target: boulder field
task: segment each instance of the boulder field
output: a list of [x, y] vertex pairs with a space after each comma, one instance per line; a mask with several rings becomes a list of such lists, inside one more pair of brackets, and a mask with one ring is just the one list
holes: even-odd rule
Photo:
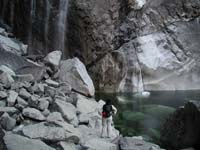
[[[101, 120], [101, 110], [102, 106], [105, 102], [102, 100], [98, 102], [94, 99], [95, 89], [92, 81], [83, 63], [78, 58], [74, 58], [65, 60], [61, 60], [61, 51], [54, 51], [48, 54], [44, 57], [32, 56], [25, 57], [9, 51], [5, 48], [1, 48], [0, 75], [0, 148], [3, 150], [59, 150], [79, 150], [83, 149], [94, 150], [116, 150], [120, 149], [120, 140], [123, 145], [121, 149], [128, 149], [124, 145], [123, 138], [118, 131], [112, 125], [113, 134], [111, 138], [102, 138], [100, 137], [102, 125]], [[142, 140], [144, 146], [150, 150], [154, 145], [150, 145]], [[159, 146], [155, 146], [156, 150], [160, 150]], [[131, 145], [134, 147], [140, 147], [137, 145]], [[9, 63], [4, 63], [5, 59]]]

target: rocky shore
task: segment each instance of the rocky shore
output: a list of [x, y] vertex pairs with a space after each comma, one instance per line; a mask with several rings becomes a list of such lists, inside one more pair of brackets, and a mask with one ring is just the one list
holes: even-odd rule
[[[100, 138], [101, 126], [101, 115], [100, 110], [105, 101], [101, 100], [98, 103], [94, 98], [95, 91], [93, 83], [83, 63], [78, 58], [74, 58], [65, 60], [61, 60], [62, 54], [60, 51], [54, 51], [45, 56], [20, 56], [26, 54], [26, 48], [27, 46], [9, 37], [5, 30], [1, 29], [0, 36], [0, 107], [0, 149], [3, 150], [77, 150], [119, 150], [117, 149], [125, 150], [135, 149], [142, 150], [160, 150], [160, 146], [146, 142], [142, 138], [134, 137], [122, 137], [119, 132], [113, 127], [113, 134], [111, 138]], [[3, 42], [2, 37], [10, 40], [16, 44]]]

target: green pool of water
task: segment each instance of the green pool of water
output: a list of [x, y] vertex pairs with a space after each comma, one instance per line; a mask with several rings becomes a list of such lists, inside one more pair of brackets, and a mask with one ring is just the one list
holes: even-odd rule
[[108, 98], [112, 100], [113, 104], [115, 105], [118, 110], [117, 114], [114, 118], [114, 123], [116, 128], [120, 130], [121, 133], [125, 136], [136, 136], [141, 135], [149, 141], [155, 142], [159, 145], [160, 134], [160, 130], [167, 117], [172, 113], [180, 106], [184, 105], [187, 101], [192, 100], [200, 100], [200, 91], [153, 91], [148, 98], [139, 98], [135, 97], [133, 93], [113, 94], [100, 93], [96, 93], [96, 99], [98, 100], [102, 99], [104, 100]]

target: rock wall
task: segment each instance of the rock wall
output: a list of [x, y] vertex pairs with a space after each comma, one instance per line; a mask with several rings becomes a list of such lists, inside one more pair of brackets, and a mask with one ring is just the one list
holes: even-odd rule
[[[200, 36], [199, 15], [200, 17], [200, 2], [197, 0], [179, 0], [171, 1], [163, 0], [159, 1], [155, 0], [127, 0], [123, 1], [117, 0], [105, 0], [100, 2], [89, 0], [83, 0], [79, 1], [73, 1], [71, 5], [69, 21], [69, 51], [77, 53], [84, 61], [91, 73], [97, 90], [110, 91], [117, 91], [128, 92], [148, 90], [178, 90], [199, 89], [199, 70], [197, 69], [199, 65], [199, 54], [198, 50], [200, 46], [199, 42]], [[118, 60], [114, 54], [113, 53], [118, 53]]]
[[[181, 90], [200, 89], [199, 70], [199, 49], [200, 45], [199, 41], [200, 37], [200, 4], [199, 0], [116, 0], [73, 0], [69, 1], [69, 5], [66, 5], [68, 0], [46, 0], [16, 1], [0, 0], [0, 10], [1, 26], [5, 26], [9, 29], [12, 29], [16, 35], [29, 44], [29, 53], [45, 54], [50, 51], [57, 49], [64, 49], [65, 57], [71, 57], [75, 56], [85, 63], [89, 72], [92, 76], [96, 89], [109, 92], [128, 92], [148, 90]], [[11, 28], [8, 28], [5, 24], [9, 24]], [[64, 7], [60, 8], [60, 4], [69, 8]], [[60, 40], [62, 44], [59, 44]]]

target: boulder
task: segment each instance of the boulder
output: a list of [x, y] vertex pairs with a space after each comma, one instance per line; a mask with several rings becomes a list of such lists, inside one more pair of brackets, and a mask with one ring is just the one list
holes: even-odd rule
[[52, 51], [54, 52], [50, 52], [44, 59], [45, 62], [51, 64], [55, 66], [59, 66], [61, 60], [62, 52], [60, 51]]
[[60, 81], [69, 83], [75, 91], [79, 92], [88, 96], [94, 96], [95, 91], [93, 83], [89, 75], [88, 74], [86, 69], [83, 63], [77, 58], [72, 58], [74, 59], [69, 59], [61, 62], [60, 69], [59, 79]]
[[38, 124], [25, 126], [22, 131], [24, 135], [30, 138], [35, 139], [40, 139], [54, 142], [61, 141], [71, 141], [71, 139], [74, 143], [78, 143], [80, 138], [75, 135], [64, 130], [64, 129], [60, 127], [56, 127], [45, 125], [44, 123], [40, 123]]
[[15, 76], [15, 80], [19, 82], [30, 82], [34, 81], [34, 78], [32, 74], [20, 74], [22, 75], [17, 75]]
[[59, 142], [59, 144], [62, 148], [62, 150], [76, 150], [76, 145], [74, 143], [64, 142]]
[[0, 33], [1, 35], [6, 36], [7, 33], [6, 32], [4, 28], [0, 28]]
[[57, 89], [53, 87], [49, 86], [45, 86], [44, 89], [45, 94], [49, 96], [54, 97], [56, 95], [57, 91]]
[[0, 41], [1, 47], [5, 50], [9, 52], [11, 52], [18, 55], [26, 54], [27, 52], [27, 45], [25, 45], [16, 39], [14, 38], [10, 38], [0, 35]]
[[44, 93], [44, 85], [41, 83], [34, 82], [36, 83], [32, 84], [34, 85], [30, 87], [29, 90], [30, 92], [35, 93]]
[[14, 128], [16, 124], [16, 120], [14, 118], [10, 117], [8, 113], [4, 113], [1, 117], [0, 119], [2, 127], [6, 130], [9, 131], [13, 129]]
[[0, 91], [0, 100], [3, 99], [7, 98], [7, 96], [8, 96], [6, 92], [2, 91]]
[[0, 83], [2, 83], [4, 87], [8, 87], [7, 88], [11, 86], [11, 85], [14, 81], [13, 77], [9, 74], [5, 72], [1, 73], [3, 72], [0, 72]]
[[161, 131], [161, 141], [164, 147], [168, 149], [182, 149], [190, 147], [194, 147], [198, 149], [200, 148], [200, 142], [199, 144], [200, 134], [200, 127], [199, 129], [200, 123], [200, 102], [198, 101], [194, 101], [194, 100], [186, 103], [184, 107], [182, 107], [178, 108], [172, 115], [171, 114], [164, 124]]
[[6, 101], [0, 101], [0, 109], [2, 107], [6, 107]]
[[0, 71], [8, 73], [10, 76], [15, 76], [16, 75], [14, 71], [8, 67], [4, 65], [1, 65], [0, 67]]
[[47, 145], [43, 142], [39, 140], [31, 139], [15, 134], [10, 133], [6, 133], [5, 138], [4, 136], [4, 141], [6, 145], [6, 148], [9, 150], [55, 150], [55, 149], [50, 147], [50, 146]]
[[77, 98], [78, 98], [76, 106], [77, 107], [77, 111], [80, 113], [86, 113], [84, 114], [94, 112], [97, 110], [98, 106], [98, 104], [94, 99], [88, 98], [79, 94], [78, 94]]
[[71, 104], [64, 101], [60, 100], [57, 99], [55, 102], [56, 106], [57, 104], [58, 109], [61, 113], [63, 117], [67, 120], [71, 122], [72, 121], [77, 119], [76, 114], [76, 110], [75, 106], [74, 106]]
[[17, 99], [18, 95], [18, 93], [14, 92], [16, 91], [10, 90], [8, 94], [7, 100], [8, 106], [14, 106], [15, 103]]
[[38, 110], [34, 108], [27, 108], [23, 109], [23, 113], [22, 111], [23, 116], [33, 119], [41, 121], [44, 121], [45, 119], [45, 118], [42, 113]]
[[15, 91], [19, 92], [20, 88], [30, 88], [31, 84], [27, 82], [21, 82], [15, 81], [17, 82], [13, 82], [11, 85], [11, 90], [15, 90]]
[[31, 96], [31, 95], [25, 88], [21, 88], [23, 89], [20, 89], [19, 94], [19, 96], [25, 99], [29, 99]]
[[61, 113], [57, 112], [54, 112], [50, 114], [49, 115], [47, 118], [47, 122], [53, 123], [61, 127], [66, 131], [77, 135], [79, 138], [80, 136], [80, 135], [79, 131], [70, 124], [64, 121], [64, 119], [62, 117]]
[[28, 106], [28, 102], [25, 101], [25, 100], [18, 96], [17, 99], [17, 103], [25, 107]]
[[48, 117], [50, 113], [51, 112], [47, 109], [46, 109], [41, 113], [46, 117]]
[[48, 80], [45, 80], [45, 83], [50, 86], [57, 87], [59, 86], [59, 83], [50, 79], [46, 79]]
[[15, 114], [19, 111], [14, 107], [0, 107], [0, 113], [8, 112], [6, 113], [10, 114]]
[[78, 116], [79, 124], [83, 124], [88, 125], [90, 120], [90, 116], [89, 118], [88, 114], [81, 114]]
[[39, 103], [38, 106], [39, 110], [44, 111], [46, 109], [48, 109], [49, 105], [49, 101], [48, 101], [44, 99], [39, 99]]
[[118, 145], [114, 144], [109, 141], [107, 141], [101, 138], [94, 138], [92, 139], [91, 139], [87, 141], [86, 142], [83, 146], [85, 148], [91, 150], [118, 150]]
[[152, 143], [146, 142], [143, 140], [131, 137], [121, 137], [120, 140], [119, 145], [120, 143], [120, 149], [123, 150], [132, 150], [130, 149], [137, 150], [161, 150], [161, 148], [157, 145]]
[[32, 74], [33, 78], [37, 81], [41, 81], [44, 77], [46, 74], [46, 68], [41, 66], [37, 66], [33, 64], [32, 64], [28, 66], [24, 66], [23, 68], [19, 68], [16, 73], [20, 75], [28, 74]]
[[53, 101], [53, 99], [52, 98], [48, 96], [49, 97], [42, 97], [38, 99], [39, 103], [41, 101], [48, 101], [50, 103], [54, 102]]
[[6, 66], [12, 70], [16, 73], [18, 72], [16, 71], [22, 68], [27, 66], [31, 66], [32, 64], [29, 63], [24, 57], [14, 54], [10, 52], [8, 52], [0, 48], [0, 54], [1, 52], [0, 59], [0, 66], [2, 65]]
[[35, 94], [30, 96], [32, 97], [28, 99], [28, 103], [30, 107], [38, 108], [39, 100], [40, 97], [37, 95]]

